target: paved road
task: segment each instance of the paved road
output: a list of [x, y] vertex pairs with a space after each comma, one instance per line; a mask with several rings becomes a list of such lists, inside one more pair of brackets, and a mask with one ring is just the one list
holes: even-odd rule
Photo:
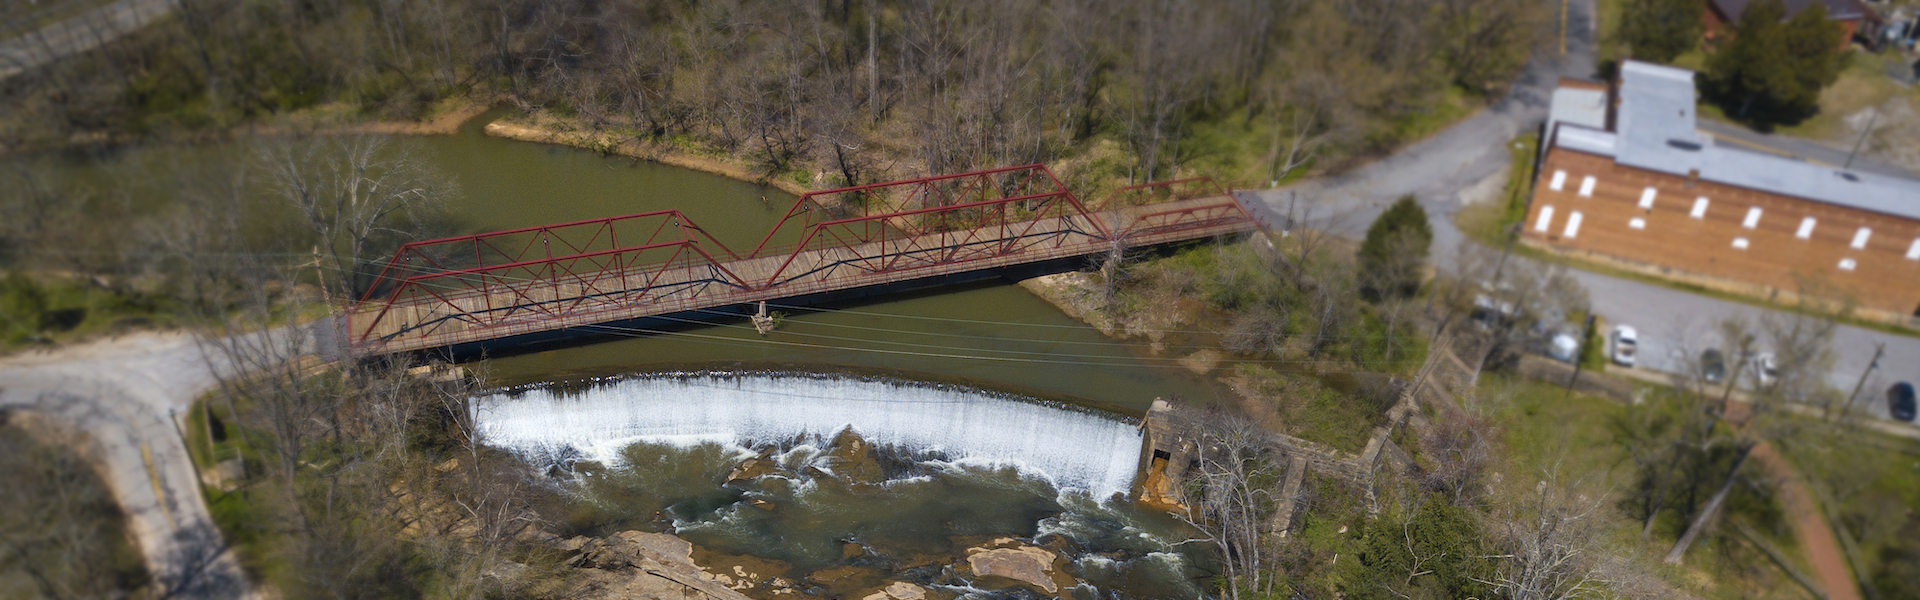
[[[1568, 55], [1537, 58], [1505, 98], [1464, 122], [1379, 161], [1343, 175], [1255, 193], [1268, 212], [1266, 218], [1273, 224], [1292, 207], [1311, 207], [1306, 224], [1358, 237], [1395, 198], [1414, 194], [1430, 214], [1435, 235], [1433, 256], [1440, 269], [1450, 268], [1462, 234], [1452, 223], [1466, 193], [1478, 186], [1498, 186], [1510, 161], [1504, 144], [1520, 133], [1536, 130], [1545, 119], [1552, 89], [1560, 76], [1594, 78], [1592, 0], [1574, 0]], [[1737, 314], [1757, 323], [1761, 316], [1774, 311], [1654, 285], [1578, 270], [1573, 273], [1590, 290], [1595, 311], [1613, 322], [1634, 325], [1641, 332], [1643, 367], [1672, 371], [1681, 370], [1678, 358], [1686, 352], [1681, 341], [1702, 339], [1710, 332], [1709, 323]], [[1920, 339], [1843, 325], [1835, 335], [1836, 362], [1828, 380], [1841, 390], [1851, 390], [1872, 357], [1876, 343], [1884, 342], [1888, 351], [1861, 396], [1870, 412], [1885, 417], [1884, 389], [1896, 380], [1920, 383]]]
[[31, 410], [68, 422], [87, 432], [100, 451], [106, 482], [129, 517], [130, 529], [165, 597], [222, 599], [254, 597], [249, 586], [213, 524], [201, 493], [197, 473], [171, 416], [216, 383], [212, 366], [226, 361], [206, 359], [197, 343], [187, 335], [148, 333], [42, 353], [0, 359], [0, 410]]
[[31, 32], [26, 32], [0, 43], [0, 80], [66, 56], [89, 50], [138, 29], [171, 12], [171, 0], [121, 0]]

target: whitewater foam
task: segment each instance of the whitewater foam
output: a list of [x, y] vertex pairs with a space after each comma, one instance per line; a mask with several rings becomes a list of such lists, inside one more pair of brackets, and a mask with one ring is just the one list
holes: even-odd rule
[[580, 458], [618, 465], [621, 450], [637, 441], [686, 447], [706, 443], [774, 442], [809, 436], [830, 436], [849, 426], [871, 443], [942, 455], [958, 465], [1008, 465], [1050, 482], [1057, 490], [1079, 489], [1098, 499], [1125, 492], [1132, 481], [1141, 439], [1136, 428], [1118, 418], [1013, 399], [966, 389], [926, 387], [879, 381], [804, 376], [702, 374], [670, 377], [639, 377], [610, 381], [582, 390], [557, 391], [535, 388], [477, 398], [475, 424], [487, 444], [508, 449], [535, 463]]

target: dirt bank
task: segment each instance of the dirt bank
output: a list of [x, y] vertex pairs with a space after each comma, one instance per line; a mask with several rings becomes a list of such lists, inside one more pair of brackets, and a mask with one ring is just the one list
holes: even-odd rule
[[542, 120], [535, 122], [509, 122], [499, 121], [486, 125], [485, 132], [491, 136], [529, 142], [554, 144], [643, 159], [673, 166], [706, 172], [757, 184], [771, 186], [796, 195], [808, 193], [809, 188], [789, 180], [767, 178], [742, 161], [725, 157], [699, 154], [671, 144], [647, 142], [639, 139], [606, 132], [580, 129], [563, 122]]

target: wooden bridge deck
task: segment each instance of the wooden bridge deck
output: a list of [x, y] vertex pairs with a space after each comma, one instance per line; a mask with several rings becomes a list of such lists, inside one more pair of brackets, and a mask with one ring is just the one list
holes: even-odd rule
[[[718, 263], [688, 262], [638, 273], [611, 273], [590, 278], [574, 276], [516, 286], [499, 285], [452, 290], [412, 302], [369, 303], [348, 311], [347, 325], [357, 353], [376, 354], [414, 351], [725, 306], [759, 302], [1102, 253], [1113, 245], [1085, 215], [1019, 221], [1019, 235], [1002, 237], [1010, 228], [1004, 225], [940, 233]], [[1193, 217], [1178, 226], [1154, 226], [1154, 215], [1238, 207], [1231, 198], [1209, 197], [1121, 208], [1093, 214], [1128, 247], [1141, 247], [1250, 231], [1258, 226], [1240, 213], [1231, 217]]]

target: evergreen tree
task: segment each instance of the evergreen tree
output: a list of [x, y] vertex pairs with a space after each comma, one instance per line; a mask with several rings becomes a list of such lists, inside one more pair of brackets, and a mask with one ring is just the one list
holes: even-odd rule
[[1629, 0], [1623, 12], [1623, 19], [1617, 34], [1619, 41], [1628, 45], [1634, 58], [1649, 61], [1667, 63], [1700, 43], [1704, 5], [1700, 0]]
[[1359, 600], [1493, 598], [1495, 590], [1488, 583], [1494, 576], [1491, 546], [1478, 520], [1467, 510], [1431, 496], [1409, 516], [1401, 519], [1389, 516], [1367, 522], [1364, 526], [1360, 556], [1345, 569], [1343, 590], [1348, 598]]
[[1375, 299], [1410, 296], [1418, 290], [1433, 236], [1427, 215], [1412, 195], [1400, 198], [1373, 222], [1358, 252], [1358, 260], [1365, 292]]
[[1837, 52], [1844, 30], [1826, 18], [1824, 5], [1815, 1], [1789, 20], [1782, 0], [1760, 0], [1748, 5], [1741, 15], [1733, 38], [1710, 55], [1704, 85], [1712, 99], [1741, 119], [1764, 125], [1802, 120], [1817, 111], [1820, 90], [1837, 80], [1843, 57]]

